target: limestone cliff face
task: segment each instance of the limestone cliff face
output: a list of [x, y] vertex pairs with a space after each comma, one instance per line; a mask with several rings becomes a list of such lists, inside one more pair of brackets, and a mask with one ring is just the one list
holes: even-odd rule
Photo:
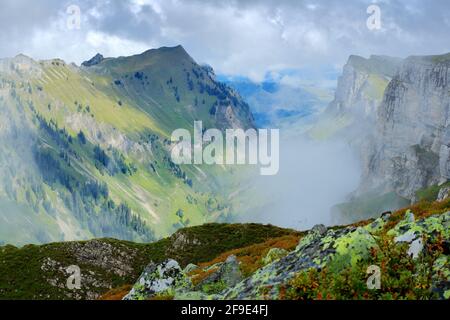
[[406, 59], [385, 90], [384, 96], [377, 112], [376, 134], [374, 140], [366, 144], [366, 150], [367, 156], [364, 165], [363, 189], [367, 188], [380, 187], [388, 191], [394, 191], [402, 196], [413, 199], [416, 191], [425, 187], [442, 183], [450, 179], [450, 118], [449, 114], [450, 98], [450, 54], [441, 56], [413, 57]]
[[357, 115], [366, 118], [374, 119], [376, 114], [376, 110], [381, 102], [384, 91], [400, 64], [400, 59], [383, 56], [372, 56], [368, 59], [357, 56], [351, 56], [343, 69], [343, 74], [339, 79], [334, 101], [330, 104], [329, 109], [342, 114], [349, 113], [353, 116]]

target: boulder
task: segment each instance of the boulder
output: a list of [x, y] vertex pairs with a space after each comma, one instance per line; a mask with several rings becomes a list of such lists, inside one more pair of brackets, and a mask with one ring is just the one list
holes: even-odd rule
[[395, 238], [395, 242], [398, 243], [407, 243], [409, 244], [409, 248], [407, 253], [414, 259], [418, 258], [419, 255], [422, 251], [424, 246], [422, 237], [421, 232], [417, 231], [414, 231], [410, 230], [404, 234]]
[[177, 291], [190, 290], [190, 281], [183, 273], [177, 261], [169, 259], [159, 264], [151, 263], [147, 266], [137, 282], [129, 293], [124, 298], [124, 300], [145, 300], [161, 294], [173, 295]]
[[362, 227], [358, 227], [356, 230], [352, 231], [337, 239], [334, 246], [336, 249], [336, 256], [342, 264], [342, 268], [349, 265], [354, 266], [359, 262], [364, 260], [368, 258], [371, 249], [378, 247], [377, 243], [373, 235], [366, 229]]
[[440, 239], [435, 235], [441, 235], [444, 239], [444, 247], [445, 249], [445, 244], [449, 236], [449, 219], [450, 213], [448, 212], [439, 216], [432, 216], [422, 220], [415, 221], [413, 213], [409, 210], [405, 214], [404, 218], [392, 229], [387, 234], [393, 236], [396, 243], [408, 243], [409, 245], [408, 254], [414, 258], [417, 258], [424, 249], [424, 235], [426, 235], [427, 243], [434, 243]]

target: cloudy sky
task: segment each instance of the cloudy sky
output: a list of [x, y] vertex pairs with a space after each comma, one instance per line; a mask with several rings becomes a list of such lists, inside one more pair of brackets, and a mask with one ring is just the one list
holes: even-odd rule
[[[324, 0], [320, 1], [306, 0], [148, 0], [65, 0], [0, 0], [0, 57], [8, 57], [23, 53], [38, 59], [59, 57], [69, 62], [80, 63], [99, 52], [107, 56], [133, 55], [151, 48], [182, 44], [198, 62], [211, 64], [219, 74], [247, 76], [255, 80], [261, 80], [270, 72], [325, 66], [341, 67], [350, 54], [368, 55], [373, 54], [384, 54], [404, 57], [413, 54], [433, 54], [450, 52], [450, 0]], [[381, 28], [372, 30], [367, 27], [368, 7], [375, 3], [380, 9]], [[77, 7], [80, 11], [79, 27], [77, 23]]]

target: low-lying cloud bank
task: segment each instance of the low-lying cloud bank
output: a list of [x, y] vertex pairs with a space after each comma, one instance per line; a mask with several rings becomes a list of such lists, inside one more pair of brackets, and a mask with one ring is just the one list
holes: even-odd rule
[[260, 199], [259, 203], [246, 210], [251, 211], [238, 218], [242, 222], [255, 222], [266, 223], [298, 229], [307, 229], [319, 223], [328, 225], [340, 222], [330, 213], [333, 206], [346, 200], [347, 196], [358, 186], [360, 175], [360, 170], [358, 158], [349, 145], [341, 141], [314, 141], [304, 137], [287, 138], [282, 135], [280, 149], [280, 170], [277, 176], [263, 177], [255, 177], [242, 197], [242, 201], [246, 201], [246, 197]]

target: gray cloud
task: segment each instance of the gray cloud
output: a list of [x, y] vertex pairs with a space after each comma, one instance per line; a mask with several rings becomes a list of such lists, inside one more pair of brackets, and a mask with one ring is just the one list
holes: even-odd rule
[[[324, 1], [300, 0], [285, 1], [265, 0], [204, 1], [196, 0], [155, 0], [97, 1], [91, 0], [69, 1], [44, 0], [31, 2], [23, 0], [1, 0], [0, 23], [0, 56], [11, 56], [21, 52], [37, 58], [59, 57], [79, 63], [99, 51], [107, 55], [123, 55], [137, 53], [151, 47], [181, 44], [199, 61], [211, 64], [221, 73], [262, 78], [267, 71], [299, 68], [323, 64], [341, 66], [350, 54], [383, 54], [399, 56], [450, 52], [450, 2], [443, 0], [380, 0], [376, 1], [360, 0], [347, 1], [333, 0]], [[381, 7], [382, 30], [371, 31], [366, 28], [367, 8], [373, 2]], [[81, 30], [67, 30], [65, 23], [67, 18], [66, 9], [69, 4], [79, 5], [82, 12]]]

